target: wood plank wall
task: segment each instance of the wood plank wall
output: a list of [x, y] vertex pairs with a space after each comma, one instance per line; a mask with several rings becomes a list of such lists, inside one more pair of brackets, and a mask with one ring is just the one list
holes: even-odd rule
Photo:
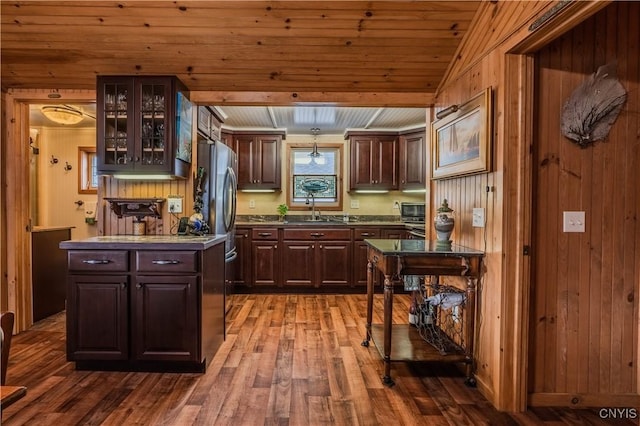
[[[462, 103], [489, 86], [493, 89], [493, 115], [492, 172], [480, 175], [433, 181], [430, 190], [431, 215], [445, 196], [456, 211], [457, 221], [453, 237], [457, 243], [486, 250], [484, 277], [478, 291], [478, 328], [475, 349], [478, 385], [484, 395], [500, 410], [524, 410], [527, 403], [527, 359], [530, 270], [530, 256], [524, 254], [524, 248], [530, 244], [531, 177], [530, 168], [531, 157], [530, 148], [532, 129], [531, 119], [533, 62], [531, 54], [562, 34], [558, 29], [565, 31], [603, 8], [608, 3], [574, 2], [535, 32], [528, 30], [529, 25], [559, 2], [485, 2], [479, 11], [478, 22], [466, 37], [437, 94], [435, 110]], [[471, 228], [472, 207], [485, 207], [487, 220], [486, 229]], [[571, 405], [566, 399], [561, 405]]]
[[[503, 133], [496, 130], [502, 128], [502, 104], [498, 76], [501, 63], [501, 56], [497, 51], [488, 55], [465, 74], [465, 78], [459, 79], [439, 95], [438, 102], [439, 109], [445, 108], [453, 104], [460, 104], [491, 86], [494, 90], [493, 138], [492, 161], [494, 171], [478, 175], [434, 181], [432, 183], [430, 206], [433, 213], [445, 198], [454, 211], [456, 223], [452, 239], [458, 244], [484, 250], [486, 254], [484, 261], [485, 270], [478, 289], [477, 308], [479, 314], [476, 320], [478, 330], [475, 347], [477, 363], [477, 382], [490, 401], [498, 397], [493, 394], [499, 389], [500, 367], [500, 315], [502, 300], [501, 284], [502, 218], [503, 193], [501, 184], [503, 163], [502, 159]], [[472, 228], [472, 210], [475, 206], [485, 208], [486, 220], [486, 228]], [[454, 280], [450, 277], [445, 277], [449, 282]], [[459, 280], [457, 285], [463, 285]]]
[[[638, 402], [638, 296], [640, 288], [640, 160], [638, 133], [640, 126], [640, 2], [616, 2], [540, 51], [537, 56], [537, 81], [539, 97], [537, 111], [538, 133], [534, 143], [534, 227], [534, 273], [532, 298], [529, 390], [531, 405], [569, 405], [574, 397], [580, 405], [595, 401], [602, 406]], [[599, 67], [616, 60], [618, 76], [628, 93], [628, 99], [607, 140], [582, 149], [560, 134], [561, 107], [574, 89]], [[586, 211], [586, 233], [562, 233], [562, 211]]]
[[[108, 202], [104, 201], [104, 197], [135, 198], [166, 198], [170, 195], [178, 195], [183, 197], [183, 212], [178, 216], [190, 216], [193, 212], [193, 199], [192, 186], [193, 179], [192, 173], [188, 179], [182, 180], [139, 182], [115, 179], [110, 177], [103, 177], [103, 193], [99, 194], [100, 198], [98, 214], [99, 223], [103, 224], [100, 229], [101, 235], [133, 235], [133, 218], [129, 217], [118, 218], [111, 210]], [[161, 218], [145, 218], [147, 235], [160, 235], [175, 234], [177, 230], [178, 218], [170, 214], [167, 210], [167, 203], [164, 202]], [[196, 155], [194, 151], [194, 161]]]

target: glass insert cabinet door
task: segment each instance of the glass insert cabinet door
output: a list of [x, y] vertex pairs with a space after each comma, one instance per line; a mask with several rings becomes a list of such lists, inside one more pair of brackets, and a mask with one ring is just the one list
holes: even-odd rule
[[[133, 148], [133, 118], [132, 114], [133, 82], [121, 79], [111, 82], [105, 81], [99, 86], [101, 90], [98, 91], [98, 134], [103, 136], [98, 138], [98, 146], [102, 159], [101, 163], [107, 166], [120, 166], [111, 169], [113, 170], [126, 165], [132, 162], [134, 153]], [[102, 106], [103, 113], [99, 114]]]
[[97, 98], [98, 114], [98, 139], [99, 167], [100, 171], [136, 170], [141, 171], [164, 171], [171, 167], [169, 142], [172, 126], [168, 118], [171, 114], [171, 80], [166, 78], [140, 77], [99, 77]]
[[141, 164], [145, 166], [154, 165], [164, 165], [167, 160], [165, 153], [166, 151], [166, 135], [165, 120], [166, 106], [165, 84], [155, 84], [151, 82], [147, 84], [144, 83], [140, 85], [141, 96], [140, 115], [139, 119], [141, 123], [141, 141], [142, 145], [141, 156]]

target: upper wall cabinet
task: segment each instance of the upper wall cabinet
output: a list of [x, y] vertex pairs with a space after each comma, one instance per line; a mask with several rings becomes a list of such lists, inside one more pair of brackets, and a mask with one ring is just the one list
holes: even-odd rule
[[218, 141], [222, 141], [221, 126], [223, 122], [223, 119], [219, 117], [217, 110], [213, 107], [205, 106], [200, 106], [197, 108], [198, 112], [197, 128], [199, 137], [207, 140]]
[[398, 138], [397, 133], [348, 132], [347, 133], [350, 145], [350, 190], [398, 190]]
[[98, 173], [111, 175], [128, 174], [138, 176], [142, 180], [152, 175], [168, 176], [176, 178], [185, 178], [189, 175], [191, 157], [193, 110], [191, 104], [183, 93], [186, 89], [177, 78], [169, 76], [156, 77], [106, 76], [97, 79], [97, 143]]
[[407, 191], [414, 190], [426, 190], [426, 160], [425, 129], [414, 131], [399, 136], [399, 189]]
[[232, 136], [233, 142], [232, 146], [238, 157], [238, 190], [272, 190], [276, 191], [281, 189], [281, 145], [285, 135], [281, 132], [257, 133], [233, 132]]

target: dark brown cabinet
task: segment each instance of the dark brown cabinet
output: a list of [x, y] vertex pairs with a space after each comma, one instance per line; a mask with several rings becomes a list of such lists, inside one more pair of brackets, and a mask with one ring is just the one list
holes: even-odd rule
[[350, 190], [398, 190], [398, 136], [394, 134], [375, 134], [359, 132], [349, 132], [347, 136], [350, 144]]
[[380, 238], [385, 239], [404, 239], [408, 238], [408, 233], [406, 229], [400, 228], [384, 228], [380, 230]]
[[250, 237], [251, 233], [250, 229], [237, 227], [235, 231], [235, 236], [237, 255], [234, 268], [235, 273], [234, 280], [234, 285], [245, 287], [250, 286], [251, 282], [251, 239]]
[[215, 107], [203, 106], [197, 106], [197, 130], [200, 138], [207, 140], [218, 141], [222, 141], [221, 126], [223, 121], [218, 114], [218, 112]]
[[[67, 359], [76, 362], [77, 368], [113, 368], [127, 370], [150, 369], [203, 371], [224, 339], [224, 242], [202, 250], [164, 250], [156, 248], [124, 250], [68, 250], [68, 256]], [[73, 245], [72, 241], [65, 244]]]
[[233, 133], [233, 149], [236, 153], [238, 158], [238, 189], [243, 189], [280, 190], [281, 186], [281, 145], [283, 137], [282, 133], [267, 134], [243, 133]]
[[69, 285], [67, 309], [67, 359], [71, 361], [94, 360], [126, 360], [129, 356], [129, 340], [128, 336], [129, 324], [128, 308], [129, 294], [129, 283], [127, 275], [94, 275], [73, 274], [69, 275]]
[[[140, 175], [161, 174], [175, 177], [186, 178], [190, 169], [190, 150], [191, 140], [184, 141], [189, 145], [178, 154], [178, 131], [189, 136], [192, 129], [184, 129], [185, 124], [190, 126], [192, 117], [184, 117], [181, 124], [178, 119], [180, 108], [190, 112], [188, 100], [182, 93], [185, 89], [177, 78], [169, 76], [146, 77], [124, 76], [100, 76], [97, 80], [97, 144], [98, 172], [102, 174], [120, 174], [124, 173]], [[186, 124], [185, 118], [190, 118]]]
[[143, 275], [135, 277], [132, 305], [134, 314], [131, 328], [134, 347], [133, 352], [136, 360], [151, 361], [198, 361], [198, 299], [198, 280], [196, 276], [163, 276]]
[[426, 190], [426, 153], [425, 130], [414, 132], [400, 135], [399, 140], [399, 190]]
[[49, 316], [65, 310], [67, 294], [66, 277], [66, 253], [59, 248], [60, 241], [71, 240], [71, 227], [34, 227], [31, 233], [32, 251], [32, 289], [33, 321], [37, 322]]
[[368, 260], [367, 256], [368, 250], [368, 245], [363, 241], [366, 239], [376, 239], [381, 238], [380, 229], [376, 228], [354, 228], [354, 235], [353, 268], [353, 282], [355, 286], [359, 286], [366, 287], [367, 283], [367, 268]]
[[233, 149], [235, 148], [234, 146], [233, 135], [227, 131], [226, 130], [222, 130], [221, 135], [221, 142]]
[[278, 228], [261, 228], [252, 230], [252, 254], [251, 258], [252, 266], [252, 274], [251, 278], [253, 285], [274, 287], [280, 284], [279, 276], [280, 262], [278, 246]]
[[341, 229], [317, 228], [313, 229], [283, 229], [282, 258], [287, 260], [287, 264], [282, 266], [282, 280], [284, 286], [305, 286], [317, 288], [323, 286], [348, 286], [351, 278], [351, 230], [347, 228]]

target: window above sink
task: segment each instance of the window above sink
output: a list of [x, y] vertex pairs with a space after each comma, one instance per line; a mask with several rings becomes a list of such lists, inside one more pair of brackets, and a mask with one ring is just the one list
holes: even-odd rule
[[[342, 162], [343, 154], [342, 144], [323, 144], [315, 148], [310, 144], [293, 144], [287, 147], [288, 170], [287, 195], [287, 204], [291, 210], [306, 210], [311, 208], [309, 203], [315, 203], [315, 210], [342, 210], [342, 179], [341, 175], [343, 168]], [[315, 151], [317, 156], [310, 155]]]

